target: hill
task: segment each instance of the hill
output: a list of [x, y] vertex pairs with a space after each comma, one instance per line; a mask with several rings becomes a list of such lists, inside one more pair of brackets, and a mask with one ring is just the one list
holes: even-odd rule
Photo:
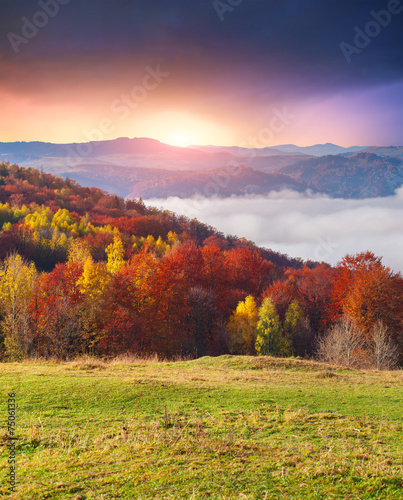
[[[307, 186], [312, 190], [325, 193], [335, 197], [360, 198], [392, 195], [403, 183], [401, 164], [403, 157], [402, 147], [357, 147], [345, 148], [332, 144], [299, 147], [294, 145], [248, 149], [240, 147], [196, 146], [185, 148], [171, 146], [152, 139], [142, 138], [120, 138], [114, 140], [83, 143], [57, 144], [34, 142], [0, 143], [0, 158], [27, 167], [41, 168], [45, 172], [75, 180], [84, 186], [96, 186], [110, 193], [125, 197], [141, 196], [145, 198], [176, 196], [185, 197], [204, 192], [207, 186], [215, 185], [214, 191], [207, 189], [207, 197], [210, 192], [224, 196], [247, 194], [264, 194], [283, 187], [303, 191]], [[242, 168], [250, 169], [230, 175], [231, 179], [223, 183], [214, 179], [228, 177], [228, 172], [233, 172]]]
[[155, 181], [171, 176], [173, 172], [184, 171], [186, 176], [191, 171], [201, 171], [219, 168], [224, 169], [233, 164], [238, 165], [245, 164], [254, 169], [269, 172], [291, 164], [301, 159], [301, 155], [276, 154], [272, 152], [270, 156], [248, 155], [251, 151], [244, 148], [215, 148], [210, 151], [170, 146], [155, 140], [144, 138], [121, 138], [115, 140], [84, 143], [58, 144], [31, 142], [0, 143], [0, 160], [16, 163], [22, 166], [41, 169], [54, 175], [72, 179], [85, 186], [96, 186], [110, 193], [125, 197], [130, 194], [137, 183]]
[[318, 145], [300, 147], [292, 144], [273, 146], [278, 151], [284, 152], [288, 154], [303, 154], [320, 157], [321, 156], [333, 155], [342, 154], [353, 154], [359, 151], [367, 149], [366, 147], [354, 146], [346, 148], [330, 143], [324, 144], [316, 144]]
[[[250, 148], [243, 147], [239, 146], [209, 146], [211, 145], [203, 146], [193, 145], [187, 147], [190, 149], [194, 149], [202, 151], [211, 153], [222, 152], [228, 153], [235, 156], [242, 157], [265, 157], [287, 155], [293, 155], [294, 153], [272, 147]], [[301, 155], [306, 156], [304, 153], [296, 152]], [[299, 149], [295, 146], [296, 150]]]
[[[223, 354], [269, 354], [313, 356], [317, 342], [346, 312], [355, 319], [360, 336], [370, 336], [377, 320], [381, 320], [392, 349], [403, 353], [403, 312], [402, 277], [384, 266], [379, 258], [370, 252], [345, 257], [335, 269], [324, 263], [301, 261], [255, 245], [246, 239], [220, 233], [212, 227], [174, 213], [145, 206], [142, 200], [127, 200], [32, 169], [25, 169], [16, 165], [0, 164], [0, 359], [24, 359], [31, 356], [56, 357], [64, 360], [84, 351], [102, 356], [127, 352], [144, 354], [157, 353], [169, 357], [184, 355], [195, 357]], [[374, 344], [369, 343], [347, 362], [368, 366], [375, 363]], [[258, 328], [259, 317], [276, 326], [274, 330]], [[239, 172], [249, 174], [249, 169], [243, 167]], [[263, 339], [270, 334], [269, 344]], [[266, 174], [259, 173], [259, 182]]]
[[361, 152], [348, 157], [331, 155], [295, 163], [296, 164], [280, 169], [281, 173], [289, 175], [294, 179], [307, 184], [310, 187], [334, 197], [349, 198], [355, 198], [359, 199], [393, 195], [397, 187], [403, 186], [403, 161], [397, 158], [389, 157], [381, 157], [371, 153]]
[[[226, 236], [210, 226], [170, 212], [146, 207], [141, 200], [125, 200], [94, 187], [83, 187], [73, 180], [55, 176], [33, 168], [27, 168], [0, 162], [0, 229], [3, 225], [0, 235], [0, 259], [5, 257], [11, 250], [17, 250], [25, 257], [33, 259], [39, 268], [51, 270], [56, 262], [62, 262], [67, 258], [69, 239], [76, 236], [84, 236], [85, 231], [80, 234], [71, 234], [71, 228], [65, 229], [66, 239], [62, 247], [56, 245], [44, 246], [42, 241], [28, 243], [26, 236], [15, 231], [31, 212], [35, 212], [40, 207], [50, 208], [54, 214], [60, 211], [70, 212], [78, 220], [85, 220], [87, 224], [92, 222], [98, 226], [107, 225], [118, 228], [130, 237], [144, 237], [151, 236], [156, 239], [160, 237], [166, 239], [169, 232], [192, 239], [196, 245], [202, 245], [204, 240], [210, 239], [223, 248], [229, 249], [247, 245], [257, 250], [253, 243], [234, 236]], [[302, 264], [297, 260], [268, 249], [260, 249], [264, 256], [279, 266], [300, 268]], [[105, 259], [105, 251], [100, 249], [101, 254]], [[62, 228], [57, 226], [57, 233], [61, 232]], [[19, 209], [26, 207], [24, 213]], [[46, 222], [51, 225], [51, 219]]]
[[239, 196], [247, 194], [266, 194], [272, 191], [277, 191], [285, 189], [290, 189], [301, 192], [309, 187], [302, 182], [298, 182], [288, 176], [277, 173], [267, 174], [242, 165], [229, 167], [225, 169], [214, 169], [202, 172], [186, 172], [144, 182], [137, 183], [128, 198], [166, 198], [170, 196], [176, 196], [182, 198], [186, 198], [198, 195], [208, 197], [218, 196], [225, 197], [234, 195]]
[[396, 189], [403, 185], [403, 159], [386, 156], [378, 156], [372, 153], [360, 152], [351, 156], [331, 155], [316, 158], [292, 157], [292, 162], [282, 162], [283, 157], [272, 156], [270, 163], [267, 158], [260, 158], [265, 166], [255, 169], [241, 165], [200, 172], [184, 172], [174, 175], [162, 176], [136, 184], [129, 197], [162, 198], [173, 196], [184, 198], [196, 195], [225, 197], [234, 195], [238, 196], [246, 194], [264, 194], [283, 189], [290, 189], [300, 192], [310, 189], [314, 192], [327, 194], [333, 197], [357, 199], [380, 197], [393, 195]]
[[[235, 499], [241, 496], [248, 499], [303, 498], [396, 500], [401, 498], [402, 464], [402, 433], [401, 414], [403, 381], [401, 372], [382, 372], [345, 370], [314, 362], [266, 357], [222, 356], [191, 361], [161, 362], [126, 356], [110, 362], [87, 357], [64, 363], [44, 362], [4, 363], [0, 365], [0, 388], [3, 395], [14, 391], [17, 408], [16, 455], [18, 480], [16, 498], [35, 500], [40, 498], [65, 499], [138, 498]], [[7, 482], [0, 483], [0, 494], [7, 498]], [[0, 459], [3, 469], [7, 468], [7, 452]], [[4, 431], [1, 442], [4, 447], [10, 442]]]
[[189, 146], [189, 148], [210, 152], [216, 152], [218, 151], [230, 153], [239, 156], [272, 156], [285, 155], [320, 156], [342, 154], [352, 154], [365, 149], [367, 147], [354, 146], [346, 148], [330, 143], [320, 144], [310, 146], [306, 146], [302, 147], [291, 144], [279, 145], [271, 147], [252, 148], [236, 147], [212, 146]]
[[[40, 142], [24, 142], [0, 143], [0, 154], [22, 154], [46, 157], [88, 157], [122, 154], [168, 153], [183, 149], [162, 143], [157, 140], [146, 138], [119, 138], [113, 140], [95, 141], [80, 143], [73, 143], [59, 144]], [[196, 154], [191, 150], [188, 155]]]
[[[391, 147], [368, 147], [362, 150], [361, 152], [365, 153], [376, 154], [377, 156], [392, 157], [396, 158], [403, 159], [403, 147], [389, 146]], [[355, 153], [346, 153], [347, 156], [352, 156], [350, 155]]]

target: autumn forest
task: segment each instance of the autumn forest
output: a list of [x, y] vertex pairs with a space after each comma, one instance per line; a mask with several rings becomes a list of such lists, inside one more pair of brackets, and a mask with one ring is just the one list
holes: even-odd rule
[[[346, 256], [337, 266], [291, 258], [271, 250], [256, 247], [252, 242], [233, 236], [227, 236], [204, 224], [170, 212], [146, 207], [141, 200], [128, 200], [33, 169], [2, 163], [0, 167], [0, 323], [2, 359], [19, 360], [31, 357], [67, 359], [85, 353], [106, 357], [128, 352], [143, 355], [155, 353], [163, 357], [235, 354], [317, 357], [337, 363], [337, 349], [345, 356], [350, 350], [352, 354], [345, 364], [353, 366], [388, 363], [390, 352], [401, 355], [403, 347], [403, 278], [382, 264], [381, 259], [370, 252]], [[350, 342], [350, 348], [329, 344], [329, 339], [338, 335], [339, 342]]]

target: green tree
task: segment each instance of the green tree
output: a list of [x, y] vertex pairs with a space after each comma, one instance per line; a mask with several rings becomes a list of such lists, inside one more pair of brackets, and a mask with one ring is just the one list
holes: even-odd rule
[[294, 353], [297, 355], [303, 356], [311, 351], [313, 342], [313, 334], [309, 325], [309, 321], [297, 300], [293, 300], [290, 304], [286, 312], [285, 318], [283, 326], [284, 326], [285, 337], [292, 343]]
[[257, 354], [262, 355], [289, 356], [292, 355], [292, 344], [290, 338], [283, 332], [279, 316], [274, 303], [269, 297], [268, 297], [263, 300], [261, 307], [259, 309], [259, 318], [256, 329], [256, 340], [255, 347]]

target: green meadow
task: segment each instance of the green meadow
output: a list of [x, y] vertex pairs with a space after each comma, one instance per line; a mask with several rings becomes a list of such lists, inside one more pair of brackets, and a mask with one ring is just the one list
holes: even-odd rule
[[[38, 361], [0, 364], [1, 410], [1, 469], [0, 496], [11, 500], [72, 499], [195, 499], [403, 499], [403, 370], [384, 372], [339, 369], [311, 361], [262, 357], [221, 356], [186, 361], [164, 362], [153, 359], [121, 358], [107, 362], [87, 357], [64, 363]], [[16, 393], [16, 453], [17, 485], [15, 493], [8, 492], [7, 480], [8, 464], [7, 401], [9, 392]]]

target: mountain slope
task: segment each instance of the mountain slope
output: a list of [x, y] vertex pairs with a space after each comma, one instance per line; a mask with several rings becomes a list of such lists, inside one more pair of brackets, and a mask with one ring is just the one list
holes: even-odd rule
[[265, 194], [275, 190], [290, 189], [303, 192], [308, 186], [303, 182], [297, 181], [288, 176], [278, 173], [266, 173], [257, 171], [249, 167], [239, 166], [228, 169], [215, 169], [203, 172], [184, 172], [161, 179], [156, 179], [146, 182], [141, 182], [135, 185], [133, 190], [127, 198], [166, 198], [170, 196], [176, 196], [182, 198], [186, 198], [198, 195], [209, 197], [217, 196], [226, 197], [233, 195], [238, 196], [248, 194]]
[[301, 147], [291, 144], [284, 145], [274, 146], [275, 149], [284, 153], [291, 154], [305, 154], [315, 156], [335, 155], [340, 154], [347, 154], [345, 153], [353, 154], [359, 151], [367, 149], [366, 147], [354, 146], [346, 148], [330, 143], [324, 144], [319, 144], [311, 146]]
[[[360, 198], [390, 195], [403, 184], [403, 147], [359, 147], [345, 148], [329, 143], [300, 148], [294, 145], [284, 145], [271, 148], [252, 149], [237, 147], [197, 146], [186, 148], [171, 146], [149, 138], [121, 138], [113, 140], [84, 143], [56, 144], [37, 142], [0, 143], [0, 160], [41, 169], [45, 172], [74, 180], [88, 187], [95, 185], [106, 191], [123, 197], [130, 196], [156, 197], [167, 196], [191, 196], [197, 193], [212, 195], [228, 196], [249, 193], [261, 194], [283, 188], [302, 190], [309, 188], [323, 192], [335, 197]], [[221, 182], [220, 177], [227, 175], [232, 171], [230, 182]], [[250, 170], [239, 171], [241, 165]], [[283, 175], [276, 178], [275, 173]]]
[[[293, 152], [287, 152], [284, 150], [278, 149], [275, 147], [249, 148], [237, 146], [214, 146], [210, 145], [206, 146], [202, 146], [192, 145], [187, 148], [211, 153], [224, 152], [235, 156], [246, 157], [267, 157], [279, 155], [293, 155]], [[297, 153], [298, 154], [306, 154], [304, 153]]]
[[336, 156], [331, 155], [301, 162], [281, 169], [281, 173], [289, 175], [296, 180], [306, 183], [310, 187], [335, 197], [363, 199], [372, 197], [392, 195], [397, 188], [403, 185], [403, 161], [396, 158], [383, 158], [371, 153], [361, 152], [350, 157]]
[[[103, 155], [126, 154], [139, 154], [163, 152], [166, 153], [184, 149], [162, 143], [160, 141], [148, 138], [118, 138], [118, 139], [99, 141], [95, 141], [80, 143], [73, 143], [59, 144], [40, 142], [24, 142], [0, 143], [0, 154], [26, 154], [47, 157], [90, 157]], [[192, 149], [189, 153], [192, 154]]]
[[[360, 152], [364, 153], [368, 153], [375, 154], [378, 156], [391, 157], [403, 159], [403, 148], [402, 146], [398, 147], [394, 146], [386, 147], [380, 147], [373, 146], [365, 148]], [[353, 154], [351, 153], [346, 153], [347, 156], [351, 156]]]
[[269, 172], [294, 163], [309, 156], [285, 154], [266, 156], [252, 155], [245, 157], [232, 153], [254, 152], [245, 148], [215, 148], [211, 152], [171, 146], [152, 139], [142, 138], [121, 138], [116, 140], [84, 143], [58, 144], [31, 142], [0, 143], [0, 160], [18, 164], [22, 166], [42, 169], [46, 172], [72, 179], [86, 186], [96, 186], [111, 193], [115, 193], [123, 197], [128, 195], [137, 183], [158, 180], [169, 176], [178, 171], [200, 171], [218, 168], [224, 169], [228, 166], [244, 164], [254, 169]]

